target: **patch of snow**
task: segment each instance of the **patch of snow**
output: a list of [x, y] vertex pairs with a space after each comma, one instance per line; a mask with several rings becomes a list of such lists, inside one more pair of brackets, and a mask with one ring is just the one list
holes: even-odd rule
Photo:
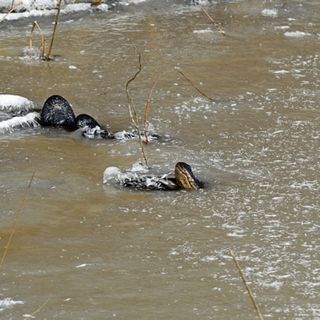
[[147, 1], [145, 0], [124, 0], [120, 1], [120, 4], [124, 5], [135, 4], [141, 3]]
[[120, 169], [116, 167], [107, 167], [104, 172], [103, 175], [103, 183], [106, 184], [108, 182], [112, 180], [118, 180], [118, 178], [121, 173]]
[[40, 125], [38, 121], [40, 115], [38, 112], [31, 112], [24, 116], [16, 116], [7, 120], [1, 121], [0, 124], [0, 134], [2, 133], [11, 132], [15, 130], [17, 128], [29, 128], [41, 126]]
[[33, 102], [26, 98], [18, 95], [4, 94], [0, 94], [0, 111], [2, 111], [12, 113], [27, 112], [35, 109], [35, 106]]
[[[38, 1], [34, 0], [23, 0], [22, 2], [23, 6], [16, 8], [16, 12], [8, 13], [12, 1], [10, 0], [10, 4], [7, 9], [8, 10], [3, 9], [5, 6], [0, 5], [0, 11], [5, 12], [0, 14], [0, 20], [9, 20], [7, 21], [17, 20], [23, 18], [35, 17], [55, 15], [56, 13], [56, 0], [48, 0], [48, 2], [41, 0]], [[90, 11], [94, 10], [103, 11], [108, 11], [109, 7], [107, 4], [102, 4], [96, 7], [92, 7], [90, 3], [70, 3], [61, 7], [61, 14], [65, 14], [84, 11]], [[51, 4], [54, 3], [54, 5]]]
[[132, 167], [131, 171], [134, 172], [146, 173], [150, 170], [147, 167], [140, 162], [137, 162], [133, 164]]

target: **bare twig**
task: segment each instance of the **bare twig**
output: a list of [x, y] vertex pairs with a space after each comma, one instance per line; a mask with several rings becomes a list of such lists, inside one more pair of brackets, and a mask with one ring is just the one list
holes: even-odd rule
[[203, 96], [209, 100], [213, 102], [215, 101], [214, 99], [210, 97], [197, 87], [193, 84], [192, 80], [187, 77], [183, 72], [176, 67], [175, 70], [176, 71], [183, 76], [183, 77], [199, 94]]
[[130, 117], [134, 126], [138, 133], [139, 142], [142, 153], [146, 166], [149, 167], [145, 152], [144, 151], [143, 142], [142, 144], [141, 130], [140, 130], [138, 117], [131, 97], [129, 93], [129, 84], [137, 78], [137, 77], [140, 73], [142, 69], [141, 56], [139, 52], [138, 58], [138, 62], [139, 66], [138, 70], [134, 75], [134, 76], [127, 81], [125, 88], [128, 102], [128, 106]]
[[46, 41], [45, 43], [45, 38], [41, 29], [37, 21], [34, 21], [32, 27], [30, 36], [29, 41], [29, 47], [31, 50], [33, 46], [33, 42], [32, 41], [34, 29], [37, 27], [37, 28], [39, 32], [41, 37], [40, 52], [40, 58], [43, 59], [45, 58], [45, 47]]
[[251, 289], [249, 285], [246, 280], [244, 275], [236, 258], [234, 251], [230, 249], [230, 254], [234, 262], [242, 280], [245, 286], [251, 300], [260, 320], [264, 320], [264, 318], [256, 301], [253, 294]]
[[[6, 257], [11, 243], [16, 230], [16, 227], [15, 224], [9, 236], [8, 240], [6, 244], [5, 249], [1, 258], [0, 264], [0, 268], [1, 268], [4, 262]], [[27, 194], [27, 190], [30, 189], [31, 185], [35, 175], [35, 173], [34, 171], [31, 177], [25, 190], [24, 196], [23, 197], [20, 203], [20, 205], [18, 209], [18, 212], [22, 210], [25, 205], [25, 202]]]
[[217, 23], [209, 14], [202, 6], [201, 8], [202, 12], [203, 12], [213, 25], [217, 29], [219, 33], [225, 36], [226, 35], [224, 31], [221, 27], [220, 24]]
[[128, 102], [129, 111], [131, 119], [134, 125], [137, 126], [138, 124], [137, 122], [136, 124], [137, 115], [135, 111], [135, 109], [132, 103], [132, 99], [129, 93], [128, 87], [129, 89], [129, 84], [136, 79], [136, 78], [140, 73], [142, 69], [141, 59], [141, 55], [139, 52], [138, 59], [139, 68], [138, 70], [134, 75], [134, 76], [127, 81], [125, 89], [126, 89], [126, 93]]
[[46, 57], [47, 60], [50, 60], [50, 57], [52, 49], [55, 36], [57, 27], [60, 14], [62, 0], [58, 0], [57, 13], [55, 19], [53, 31], [50, 44], [49, 46], [48, 53]]
[[148, 136], [149, 130], [148, 115], [150, 110], [151, 102], [151, 97], [154, 89], [159, 79], [160, 75], [158, 75], [158, 76], [154, 82], [152, 86], [148, 95], [145, 109], [144, 116], [144, 121], [145, 135], [146, 139], [145, 143], [148, 144]]

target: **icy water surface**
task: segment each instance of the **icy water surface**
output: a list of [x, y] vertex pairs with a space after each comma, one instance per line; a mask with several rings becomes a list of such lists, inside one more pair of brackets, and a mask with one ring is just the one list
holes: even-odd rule
[[[320, 319], [319, 162], [320, 39], [319, 20], [320, 6], [318, 1], [244, 1], [208, 3], [205, 8], [216, 21], [222, 24], [226, 36], [221, 35], [197, 6], [190, 6], [188, 1], [149, 1], [134, 5], [120, 6], [107, 12], [73, 13], [62, 17], [54, 47], [55, 60], [49, 63], [36, 61], [22, 50], [27, 46], [32, 19], [0, 23], [0, 92], [26, 96], [40, 107], [50, 94], [60, 94], [71, 102], [76, 113], [88, 112], [112, 131], [128, 129], [130, 125], [124, 84], [137, 70], [138, 52], [142, 53], [142, 72], [129, 88], [139, 115], [143, 115], [145, 103], [152, 85], [156, 81], [149, 118], [157, 133], [168, 138], [145, 146], [149, 162], [156, 172], [170, 173], [178, 160], [190, 163], [196, 175], [205, 182], [206, 188], [196, 192], [140, 192], [102, 185], [102, 173], [107, 166], [117, 166], [125, 171], [141, 158], [137, 141], [87, 141], [71, 133], [45, 129], [24, 130], [0, 136], [1, 257], [14, 229], [14, 234], [1, 268], [0, 315], [1, 319], [180, 319], [255, 319], [256, 315], [228, 250], [234, 249], [266, 319]], [[174, 69], [178, 68], [200, 89], [216, 101], [212, 102], [202, 96]], [[46, 35], [50, 33], [52, 18], [45, 17], [37, 19]]]

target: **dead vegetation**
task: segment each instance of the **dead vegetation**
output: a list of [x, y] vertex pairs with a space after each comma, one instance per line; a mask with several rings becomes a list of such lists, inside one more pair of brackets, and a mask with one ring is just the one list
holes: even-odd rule
[[33, 33], [36, 27], [38, 31], [39, 31], [41, 40], [40, 45], [40, 59], [45, 61], [49, 61], [52, 60], [52, 56], [51, 58], [52, 53], [53, 45], [55, 38], [59, 19], [60, 15], [61, 9], [62, 0], [58, 0], [57, 7], [57, 11], [54, 22], [53, 29], [49, 46], [48, 51], [46, 51], [46, 40], [42, 31], [37, 21], [34, 21], [32, 27], [30, 36], [29, 41], [29, 49], [33, 49], [33, 43], [32, 41], [33, 37]]
[[43, 33], [37, 21], [34, 21], [32, 26], [30, 35], [29, 40], [29, 48], [30, 50], [33, 49], [33, 33], [36, 28], [39, 31], [41, 40], [40, 45], [40, 57], [43, 61], [45, 59], [46, 45], [46, 41]]
[[136, 73], [127, 81], [125, 88], [127, 97], [129, 114], [133, 125], [136, 130], [138, 134], [138, 137], [141, 150], [145, 163], [146, 166], [149, 167], [148, 161], [145, 153], [141, 135], [141, 133], [138, 116], [131, 96], [129, 92], [129, 87], [130, 83], [134, 81], [140, 73], [142, 70], [141, 55], [139, 52], [138, 57], [138, 69]]
[[255, 309], [260, 320], [264, 320], [264, 318], [253, 294], [251, 288], [248, 283], [241, 269], [238, 261], [233, 250], [231, 250], [229, 251], [234, 263], [235, 263], [237, 269], [242, 280], [249, 295], [251, 301]]
[[211, 23], [217, 30], [221, 35], [226, 36], [226, 34], [224, 30], [222, 29], [221, 24], [217, 23], [203, 7], [201, 7], [201, 9], [204, 14], [209, 20]]
[[[24, 191], [24, 193], [22, 197], [21, 198], [21, 202], [20, 200], [16, 214], [16, 215], [20, 214], [22, 212], [26, 205], [26, 200], [28, 192], [28, 191], [31, 187], [33, 181], [34, 179], [35, 173], [34, 171]], [[6, 245], [5, 244], [4, 249], [0, 262], [0, 269], [1, 269], [3, 265], [9, 250], [11, 244], [15, 233], [16, 231], [16, 221], [9, 235]]]
[[194, 85], [193, 81], [184, 74], [180, 69], [176, 67], [175, 70], [177, 72], [194, 88], [199, 94], [209, 100], [209, 101], [213, 102], [215, 101], [214, 99], [210, 97], [196, 86]]

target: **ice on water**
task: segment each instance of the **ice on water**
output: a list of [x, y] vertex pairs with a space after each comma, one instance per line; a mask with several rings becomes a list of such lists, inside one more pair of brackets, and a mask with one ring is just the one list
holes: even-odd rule
[[113, 166], [106, 168], [103, 174], [103, 184], [117, 184], [121, 186], [131, 187], [139, 189], [153, 190], [176, 189], [175, 185], [170, 178], [168, 173], [160, 175], [155, 174], [149, 171], [147, 167], [138, 162], [134, 163], [131, 169], [126, 171], [122, 171], [118, 168]]
[[19, 128], [29, 128], [41, 126], [40, 125], [38, 121], [40, 115], [38, 112], [31, 112], [26, 115], [22, 116], [16, 116], [14, 117], [0, 122], [0, 134], [11, 132]]
[[[16, 1], [15, 6], [15, 10], [9, 14], [8, 13], [12, 7], [12, 0], [2, 0], [0, 3], [0, 20], [14, 20], [36, 16], [48, 16], [56, 14], [57, 0], [24, 0]], [[99, 6], [91, 6], [90, 1], [84, 0], [77, 1], [75, 0], [66, 0], [62, 2], [61, 14], [65, 14], [84, 11], [93, 11], [91, 10], [107, 11], [110, 9], [110, 5], [101, 3]], [[123, 0], [118, 3], [124, 5], [136, 4], [147, 1], [145, 0]]]
[[28, 99], [24, 97], [17, 95], [4, 94], [0, 94], [0, 111], [3, 112], [3, 116], [4, 120], [0, 121], [0, 134], [14, 131], [15, 129], [20, 128], [36, 127], [40, 125], [38, 121], [39, 117], [39, 113], [34, 111], [35, 107], [34, 103]]
[[34, 103], [30, 100], [24, 97], [18, 95], [4, 94], [0, 94], [0, 111], [16, 114], [20, 114], [23, 113], [28, 112], [35, 109], [35, 107]]
[[0, 299], [0, 312], [6, 309], [13, 307], [14, 305], [23, 304], [25, 303], [23, 301], [15, 300], [11, 299], [13, 298], [3, 298], [5, 299]]

